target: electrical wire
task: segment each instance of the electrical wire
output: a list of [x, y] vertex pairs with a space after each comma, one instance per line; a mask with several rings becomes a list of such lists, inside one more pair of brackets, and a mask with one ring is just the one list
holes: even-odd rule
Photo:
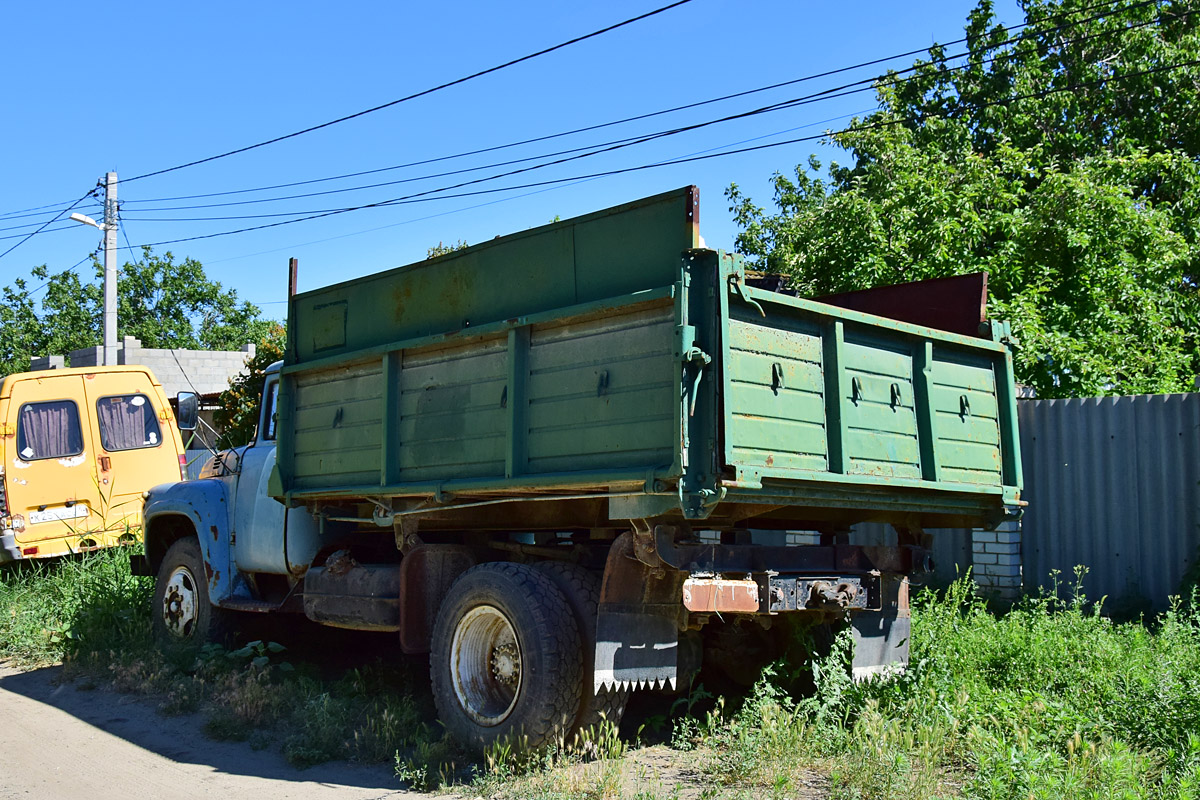
[[691, 2], [693, 0], [677, 0], [670, 4], [592, 32], [483, 70], [406, 96], [377, 106], [287, 134], [205, 158], [135, 176], [124, 181], [126, 183], [175, 171], [235, 155], [293, 138], [351, 120], [479, 78], [593, 38], [646, 19]]
[[[34, 217], [44, 217], [49, 210], [60, 207], [65, 204], [71, 201], [67, 200], [44, 208], [47, 210], [40, 210], [33, 213], [20, 213], [14, 212], [8, 216], [0, 215], [0, 222], [7, 222], [13, 220]], [[11, 230], [22, 227], [33, 227], [38, 223], [28, 223], [28, 224], [6, 228], [0, 228], [0, 230]], [[89, 207], [85, 206], [85, 210]]]
[[[139, 245], [152, 247], [214, 238], [277, 227], [367, 209], [502, 192], [598, 177], [605, 177], [656, 168], [719, 158], [825, 138], [831, 138], [884, 127], [948, 117], [949, 113], [935, 113], [882, 121], [823, 134], [795, 138], [783, 141], [715, 153], [598, 172], [585, 175], [441, 196], [433, 198], [408, 196], [320, 213], [304, 217], [233, 230]], [[1042, 98], [1054, 94], [1081, 89], [1136, 77], [1199, 65], [1200, 58], [1170, 65], [1119, 75], [1111, 75], [1094, 81], [1019, 95], [973, 106], [974, 110], [1030, 99]]]
[[0, 259], [7, 255], [33, 237], [41, 232], [52, 223], [60, 218], [65, 214], [69, 212], [90, 196], [95, 195], [97, 189], [92, 189], [85, 194], [69, 206], [65, 208], [49, 220], [36, 230], [30, 233], [2, 253], [0, 253]]
[[32, 298], [33, 295], [45, 288], [56, 279], [60, 277], [76, 271], [79, 267], [92, 258], [96, 251], [94, 250], [71, 267], [53, 275], [37, 287], [26, 293], [26, 296]]
[[[467, 186], [500, 179], [605, 153], [718, 124], [762, 114], [862, 92], [873, 87], [852, 88], [862, 81], [802, 97], [779, 102], [765, 107], [691, 125], [646, 135], [640, 138], [619, 140], [606, 146], [600, 145], [589, 151], [526, 167], [416, 193], [397, 199], [407, 201], [414, 198], [443, 193]], [[338, 212], [340, 208], [308, 209], [310, 210], [254, 214], [198, 217], [155, 218], [147, 217], [135, 218], [143, 221], [166, 222], [197, 222], [263, 219], [317, 215]], [[424, 176], [377, 184], [357, 189], [372, 188], [410, 182], [436, 176]], [[300, 197], [343, 192], [352, 189], [342, 189], [296, 196]], [[443, 174], [448, 175], [474, 171], [487, 167], [476, 167]], [[242, 201], [214, 206], [237, 205], [264, 201]], [[503, 163], [510, 164], [533, 160], [538, 156]], [[1005, 56], [1001, 54], [983, 63], [991, 63]], [[1075, 42], [1093, 37], [1081, 37]], [[564, 153], [576, 153], [577, 148]], [[213, 206], [197, 206], [203, 208]]]
[[[273, 249], [220, 259], [205, 261], [208, 265], [260, 256], [337, 240], [402, 226], [486, 207], [595, 180], [594, 178], [584, 178], [579, 181], [541, 188], [520, 194], [426, 215], [384, 225], [304, 242], [291, 244]], [[841, 119], [851, 118], [870, 112], [874, 109], [864, 109], [857, 111], [839, 115], [803, 125], [755, 137], [737, 142], [731, 142], [709, 149], [714, 150], [784, 134], [829, 123]]]
[[[151, 203], [204, 198], [265, 191], [344, 179], [417, 166], [505, 149], [619, 125], [724, 101], [803, 82], [851, 71], [926, 52], [931, 52], [934, 46], [946, 47], [969, 41], [970, 37], [964, 37], [942, 44], [908, 51], [866, 61], [860, 63], [732, 94], [705, 100], [576, 129], [450, 155], [357, 172], [261, 187], [232, 190], [202, 194], [148, 199], [134, 202]], [[1071, 14], [1087, 13], [1099, 8], [1112, 8], [1112, 0], [1102, 2], [1070, 11], [1047, 15], [1043, 20], [1067, 17]], [[61, 206], [61, 202], [0, 214], [0, 218], [19, 218], [23, 216], [37, 216], [40, 214], [25, 214]], [[1048, 30], [1038, 31], [1036, 35], [1041, 36], [1052, 34], [1065, 28], [1079, 25], [1107, 15], [1102, 14], [1086, 19], [1064, 24]], [[999, 31], [1010, 33], [1028, 27], [1035, 22], [1031, 21], [991, 30], [993, 34]], [[1118, 9], [1125, 12], [1161, 2], [1161, 0], [1146, 0]], [[983, 50], [1013, 45], [1029, 37], [1024, 35], [988, 47]], [[926, 64], [940, 63], [970, 54], [964, 53], [931, 61]], [[642, 17], [627, 21], [621, 25], [667, 10], [674, 6], [668, 6]], [[171, 170], [163, 170], [156, 173], [150, 173], [125, 180], [127, 182]], [[205, 159], [173, 168], [180, 168], [212, 159]], [[242, 150], [271, 143], [265, 142]], [[292, 134], [298, 135], [314, 128]], [[241, 151], [233, 151], [215, 158]], [[898, 75], [912, 70], [902, 70]], [[351, 191], [355, 189], [349, 188], [341, 191]], [[328, 124], [333, 124], [341, 120], [336, 120]], [[461, 80], [469, 80], [472, 76], [468, 77]], [[591, 35], [599, 35], [602, 31]], [[395, 102], [403, 102], [404, 98]], [[2, 239], [15, 237], [0, 237]], [[559, 46], [565, 46], [571, 42]]]
[[[622, 139], [501, 162], [371, 184], [275, 197], [220, 203], [140, 209], [144, 213], [251, 205], [373, 189], [490, 169], [576, 153], [580, 155], [505, 173], [484, 179], [490, 180], [586, 157], [756, 115], [795, 108], [807, 104], [849, 96], [900, 82], [900, 76], [921, 69], [924, 64], [889, 75], [887, 83], [880, 83], [880, 78], [872, 77], [755, 109], [695, 124]], [[140, 221], [167, 222], [194, 222], [276, 218], [321, 213], [337, 209], [325, 208], [263, 214], [173, 218], [135, 217]], [[1062, 44], [1075, 44], [1102, 36], [1107, 36], [1155, 24], [1161, 17], [1116, 31], [1109, 31], [1076, 38]], [[1015, 53], [1003, 53], [979, 62], [952, 67], [947, 72], [969, 69], [1015, 56]], [[936, 63], [971, 55], [967, 52], [946, 57], [927, 63]], [[434, 192], [447, 190], [468, 184], [457, 184]], [[1083, 24], [1091, 19], [1078, 21], [1072, 25]]]
[[[760, 87], [647, 113], [504, 144], [443, 156], [351, 173], [267, 186], [193, 195], [135, 200], [133, 204], [168, 202], [267, 191], [359, 177], [477, 155], [597, 130], [696, 108], [863, 68], [930, 51], [933, 46], [892, 55]], [[146, 209], [131, 205], [131, 209], [143, 212], [176, 210], [267, 202], [372, 188], [435, 177], [442, 177], [457, 173], [446, 172], [417, 178], [320, 192], [232, 203]], [[888, 75], [889, 83], [897, 83], [900, 76], [932, 64], [943, 63], [972, 55], [977, 51], [968, 51], [938, 58]], [[1035, 32], [1038, 37], [1050, 35], [1109, 15], [1104, 13]], [[982, 52], [1014, 45], [1032, 36], [1023, 35], [983, 48]], [[837, 88], [842, 89], [865, 84], [863, 91], [869, 90], [884, 76], [874, 76]], [[567, 151], [473, 168], [461, 172], [505, 165], [574, 151]], [[1112, 0], [1075, 10], [1082, 14], [1103, 7], [1111, 10]], [[999, 28], [1001, 32], [1009, 33], [1031, 26], [1032, 21]], [[1123, 9], [1127, 11], [1144, 6], [1157, 4], [1162, 0], [1142, 0]], [[969, 41], [969, 37], [962, 37], [939, 46], [946, 47]], [[1093, 37], [1082, 37], [1063, 44], [1076, 43]], [[1138, 27], [1153, 23], [1141, 23]], [[1113, 32], [1092, 35], [1107, 35]]]

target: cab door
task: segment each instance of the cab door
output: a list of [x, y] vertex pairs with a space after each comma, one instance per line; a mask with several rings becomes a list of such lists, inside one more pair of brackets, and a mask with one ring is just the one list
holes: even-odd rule
[[140, 525], [143, 492], [154, 485], [180, 479], [178, 453], [172, 438], [173, 425], [170, 408], [161, 405], [153, 385], [145, 374], [140, 372], [118, 371], [93, 373], [82, 376], [84, 395], [93, 423], [91, 433], [94, 439], [94, 463], [101, 503], [99, 508], [106, 530], [120, 532], [127, 528]]
[[79, 375], [55, 375], [49, 373], [44, 377], [19, 378], [12, 387], [3, 432], [5, 474], [9, 512], [13, 518], [17, 545], [31, 545], [53, 539], [78, 536], [99, 527], [100, 492], [93, 469], [94, 449], [87, 428], [88, 413], [83, 398], [83, 378]]

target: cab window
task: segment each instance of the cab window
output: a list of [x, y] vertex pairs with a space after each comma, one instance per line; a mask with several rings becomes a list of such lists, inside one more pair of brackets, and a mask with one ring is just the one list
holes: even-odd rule
[[83, 452], [83, 438], [78, 407], [73, 401], [66, 400], [28, 403], [21, 406], [18, 417], [17, 434], [17, 449], [19, 458], [26, 461], [77, 456]]
[[161, 444], [161, 431], [156, 413], [148, 397], [142, 394], [101, 397], [97, 402], [97, 415], [102, 447], [108, 452], [155, 447]]
[[264, 394], [264, 403], [265, 417], [262, 422], [262, 434], [261, 438], [265, 441], [273, 441], [276, 437], [276, 421], [278, 390], [279, 381], [275, 380], [267, 384]]

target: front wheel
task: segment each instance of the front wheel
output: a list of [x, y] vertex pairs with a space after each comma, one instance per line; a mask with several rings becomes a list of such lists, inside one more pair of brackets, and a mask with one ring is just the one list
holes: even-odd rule
[[478, 752], [505, 741], [520, 749], [534, 749], [564, 738], [573, 726], [580, 700], [581, 672], [580, 634], [568, 602], [553, 581], [529, 566], [498, 561], [479, 565], [465, 572], [452, 586], [437, 615], [432, 637], [431, 680], [439, 717], [454, 738]]
[[210, 603], [203, 559], [196, 539], [188, 536], [173, 543], [164, 557], [157, 574], [153, 603], [153, 628], [156, 639], [164, 645], [198, 645], [211, 641], [225, 644], [228, 631], [225, 612]]

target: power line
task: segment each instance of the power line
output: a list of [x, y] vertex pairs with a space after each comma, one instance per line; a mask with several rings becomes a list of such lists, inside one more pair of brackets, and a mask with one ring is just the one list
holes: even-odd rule
[[[757, 151], [824, 138], [931, 119], [944, 118], [948, 114], [924, 114], [916, 116], [882, 121], [839, 131], [715, 153], [598, 172], [591, 174], [441, 196], [435, 198], [407, 196], [374, 203], [334, 210], [305, 217], [238, 229], [141, 245], [152, 247], [208, 239], [266, 229], [361, 210], [502, 192], [592, 178], [612, 176], [665, 166], [671, 166]], [[1020, 95], [973, 106], [974, 110], [1030, 99], [1042, 98], [1053, 94], [1101, 85], [1106, 83], [1193, 66], [1200, 65], [1200, 59], [1183, 62], [1121, 75], [1111, 75], [1094, 81]]]
[[[432, 175], [416, 177], [364, 186], [254, 201], [249, 201], [180, 207], [180, 210], [250, 204], [376, 188], [525, 162], [567, 154], [577, 154], [555, 160], [405, 196], [402, 200], [442, 193], [466, 186], [499, 179], [608, 152], [722, 123], [867, 91], [874, 87], [875, 78], [829, 89], [755, 109], [687, 126], [609, 142], [585, 148], [575, 148], [555, 153], [530, 157]], [[341, 211], [340, 207], [256, 214], [179, 218], [161, 218], [143, 217], [131, 219], [159, 222], [196, 222], [265, 219], [319, 215]], [[1116, 32], [1106, 32], [1070, 40], [1072, 44]], [[1004, 53], [985, 60], [981, 63], [992, 63], [1013, 54]], [[1157, 19], [1118, 31], [1122, 32], [1155, 23]], [[966, 69], [976, 65], [962, 65], [951, 70]], [[872, 85], [855, 88], [864, 82]], [[893, 74], [893, 82], [899, 79]], [[163, 211], [176, 209], [155, 209]]]
[[[208, 264], [220, 263], [264, 255], [360, 235], [482, 208], [589, 181], [596, 179], [584, 177], [575, 182], [540, 188], [520, 194], [426, 215], [384, 225], [323, 238], [252, 253], [204, 262]], [[712, 150], [758, 140], [824, 124], [837, 120], [868, 113], [872, 109], [863, 109], [776, 132], [718, 146]]]
[[71, 267], [53, 275], [44, 282], [34, 289], [26, 293], [26, 296], [32, 298], [32, 296], [50, 284], [57, 278], [71, 273], [75, 271], [93, 256], [96, 250], [86, 256]]
[[[19, 230], [37, 227], [40, 224], [37, 222], [23, 224], [5, 227], [0, 227], [0, 231], [4, 231]], [[43, 213], [35, 216], [43, 217], [46, 215]], [[9, 237], [0, 237], [1, 238], [16, 238], [14, 235]], [[87, 210], [89, 206], [84, 206], [82, 210]], [[0, 218], [0, 222], [5, 221]]]
[[[25, 212], [43, 212], [47, 210], [57, 208], [72, 201], [66, 200], [41, 206], [40, 206], [0, 213], [0, 218], [17, 218], [17, 215], [25, 215]], [[30, 214], [26, 216], [39, 215], [41, 214]]]
[[[250, 205], [372, 189], [473, 172], [577, 153], [579, 155], [492, 176], [480, 180], [492, 180], [642, 143], [756, 115], [794, 108], [816, 102], [849, 96], [899, 82], [902, 75], [913, 72], [929, 64], [941, 63], [973, 54], [969, 51], [944, 57], [888, 75], [888, 83], [879, 84], [880, 77], [872, 77], [755, 109], [691, 125], [580, 147], [489, 164], [371, 184], [253, 200], [148, 209], [141, 209], [145, 213]], [[182, 218], [136, 217], [130, 219], [158, 222], [193, 222], [277, 218], [322, 213], [337, 209], [323, 209], [255, 214]], [[1075, 38], [1062, 44], [1076, 44], [1094, 38], [1122, 33], [1159, 22], [1161, 17], [1116, 31], [1108, 31]], [[983, 65], [1014, 56], [1014, 52], [1006, 52], [984, 60]], [[434, 193], [460, 187], [478, 181], [471, 181], [426, 192]], [[972, 68], [980, 64], [965, 64], [950, 68], [950, 72]], [[1062, 26], [1058, 30], [1083, 24], [1097, 17], [1093, 17]], [[736, 95], [753, 94], [758, 89]], [[1040, 31], [1039, 36], [1055, 31]], [[1019, 38], [1008, 43], [1020, 42]], [[1158, 0], [1147, 0], [1147, 4]]]
[[[22, 213], [14, 212], [8, 215], [0, 215], [0, 222], [7, 222], [13, 220], [34, 217], [44, 217], [50, 209], [58, 208], [71, 201], [67, 200], [59, 203], [44, 207], [47, 210], [39, 210], [33, 213]], [[36, 222], [8, 228], [0, 228], [0, 230], [10, 230], [22, 227], [32, 227], [38, 224]]]
[[2, 253], [0, 253], [0, 259], [7, 255], [51, 224], [73, 209], [86, 199], [96, 193], [96, 189], [92, 189], [85, 194], [69, 206], [61, 211], [36, 230], [30, 233]]
[[[301, 186], [375, 174], [477, 155], [597, 130], [696, 108], [876, 65], [930, 51], [932, 46], [874, 59], [847, 66], [718, 97], [565, 131], [459, 153], [373, 169], [338, 175], [259, 187], [193, 195], [137, 200], [132, 203], [154, 203], [225, 196]], [[307, 194], [247, 201], [242, 204], [267, 202], [370, 188], [417, 180], [413, 179]], [[1081, 25], [1109, 15], [1105, 13], [1035, 32], [1038, 37]], [[237, 203], [150, 209], [135, 209], [143, 212], [237, 205]], [[973, 50], [941, 57], [925, 63], [936, 64], [972, 55]], [[1023, 35], [982, 49], [986, 51], [1012, 45], [1031, 37]], [[1075, 13], [1085, 13], [1100, 8], [1112, 9], [1112, 0], [1077, 9]], [[1127, 11], [1148, 5], [1158, 4], [1161, 0], [1143, 0], [1122, 9]], [[1017, 31], [1033, 24], [1026, 22], [1000, 28], [1006, 33]], [[840, 88], [863, 84], [872, 84], [883, 76], [874, 76]], [[962, 37], [939, 46], [946, 47], [967, 42], [970, 37]], [[915, 66], [891, 74], [893, 78], [920, 68]], [[456, 173], [448, 172], [424, 177], [441, 177]], [[512, 161], [489, 165], [493, 167], [518, 162]], [[548, 156], [532, 156], [524, 161]]]
[[126, 183], [202, 164], [283, 141], [354, 119], [490, 74], [607, 33], [686, 4], [693, 0], [677, 0], [668, 5], [592, 32], [489, 68], [406, 96], [380, 105], [281, 136], [205, 158], [125, 179]]

